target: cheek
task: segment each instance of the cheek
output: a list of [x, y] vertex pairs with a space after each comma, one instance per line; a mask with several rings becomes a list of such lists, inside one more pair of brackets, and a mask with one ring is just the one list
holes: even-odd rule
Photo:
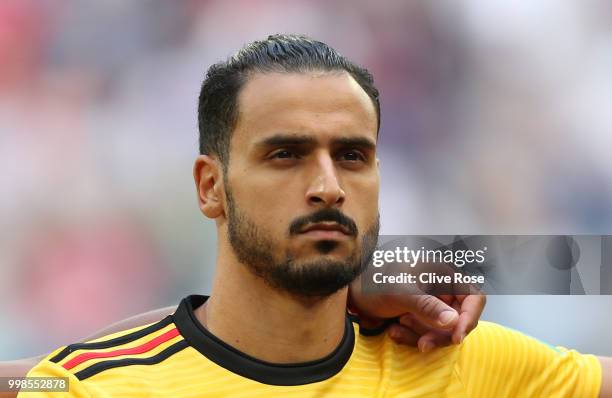
[[378, 213], [379, 187], [378, 180], [373, 178], [371, 181], [363, 181], [359, 184], [355, 184], [352, 190], [352, 198], [351, 202], [354, 203], [355, 211], [362, 216], [364, 220], [371, 221]]
[[280, 176], [276, 173], [271, 173], [264, 170], [253, 171], [249, 173], [246, 168], [240, 172], [233, 175], [230, 184], [236, 201], [239, 207], [249, 214], [252, 219], [266, 225], [276, 225], [290, 222], [292, 216], [299, 214], [300, 193], [303, 189], [300, 179], [293, 176]]
[[261, 187], [252, 186], [243, 188], [242, 193], [234, 192], [234, 198], [239, 211], [243, 214], [259, 228], [264, 233], [273, 235], [275, 237], [280, 237], [288, 232], [291, 215], [296, 215], [296, 210], [291, 208], [291, 204], [296, 202], [284, 197], [284, 195], [277, 190], [261, 189]]
[[353, 214], [358, 226], [360, 235], [363, 236], [376, 222], [379, 213], [378, 202], [378, 189], [374, 186], [365, 187], [356, 195], [358, 195], [353, 202], [352, 210], [347, 209], [347, 213], [349, 212]]

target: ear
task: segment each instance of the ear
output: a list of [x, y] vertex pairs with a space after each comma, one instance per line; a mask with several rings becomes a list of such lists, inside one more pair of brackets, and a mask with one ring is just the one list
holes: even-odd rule
[[198, 198], [198, 202], [200, 209], [205, 216], [209, 218], [214, 219], [224, 214], [223, 199], [222, 194], [223, 190], [222, 167], [219, 161], [215, 158], [208, 155], [199, 155], [195, 161], [193, 172]]

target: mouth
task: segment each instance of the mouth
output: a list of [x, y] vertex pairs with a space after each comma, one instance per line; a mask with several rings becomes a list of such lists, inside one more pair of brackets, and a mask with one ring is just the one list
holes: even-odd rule
[[311, 224], [304, 228], [301, 232], [302, 235], [309, 236], [318, 239], [338, 239], [345, 238], [351, 235], [347, 228], [337, 223], [333, 222], [327, 223], [319, 223]]

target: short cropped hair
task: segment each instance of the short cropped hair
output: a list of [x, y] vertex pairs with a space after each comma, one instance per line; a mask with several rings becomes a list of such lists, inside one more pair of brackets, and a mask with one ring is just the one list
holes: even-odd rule
[[377, 114], [377, 133], [380, 127], [380, 112], [379, 93], [374, 85], [372, 75], [364, 68], [353, 63], [326, 44], [303, 35], [278, 34], [269, 36], [266, 40], [256, 41], [248, 44], [225, 61], [214, 64], [208, 70], [200, 91], [198, 107], [199, 148], [200, 154], [215, 155], [219, 158], [223, 166], [227, 166], [229, 159], [230, 140], [238, 118], [238, 94], [250, 75], [257, 73], [285, 72], [290, 73], [301, 73], [313, 71], [336, 72], [346, 71], [352, 76], [372, 100]]

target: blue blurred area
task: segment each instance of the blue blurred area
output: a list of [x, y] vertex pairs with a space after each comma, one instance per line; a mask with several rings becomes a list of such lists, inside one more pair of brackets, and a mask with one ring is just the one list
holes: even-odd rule
[[[227, 56], [247, 42], [280, 32], [306, 33], [328, 43], [372, 71], [382, 96], [382, 125], [379, 150], [382, 172], [381, 213], [383, 234], [545, 234], [612, 233], [612, 115], [612, 4], [606, 0], [570, 1], [384, 1], [113, 1], [7, 0], [0, 3], [0, 255], [0, 360], [45, 352], [82, 337], [118, 319], [159, 306], [172, 304], [188, 293], [209, 291], [215, 257], [215, 227], [198, 210], [190, 168], [197, 152], [196, 100], [207, 66]], [[553, 343], [612, 356], [612, 297], [529, 297], [491, 297], [485, 316]]]

